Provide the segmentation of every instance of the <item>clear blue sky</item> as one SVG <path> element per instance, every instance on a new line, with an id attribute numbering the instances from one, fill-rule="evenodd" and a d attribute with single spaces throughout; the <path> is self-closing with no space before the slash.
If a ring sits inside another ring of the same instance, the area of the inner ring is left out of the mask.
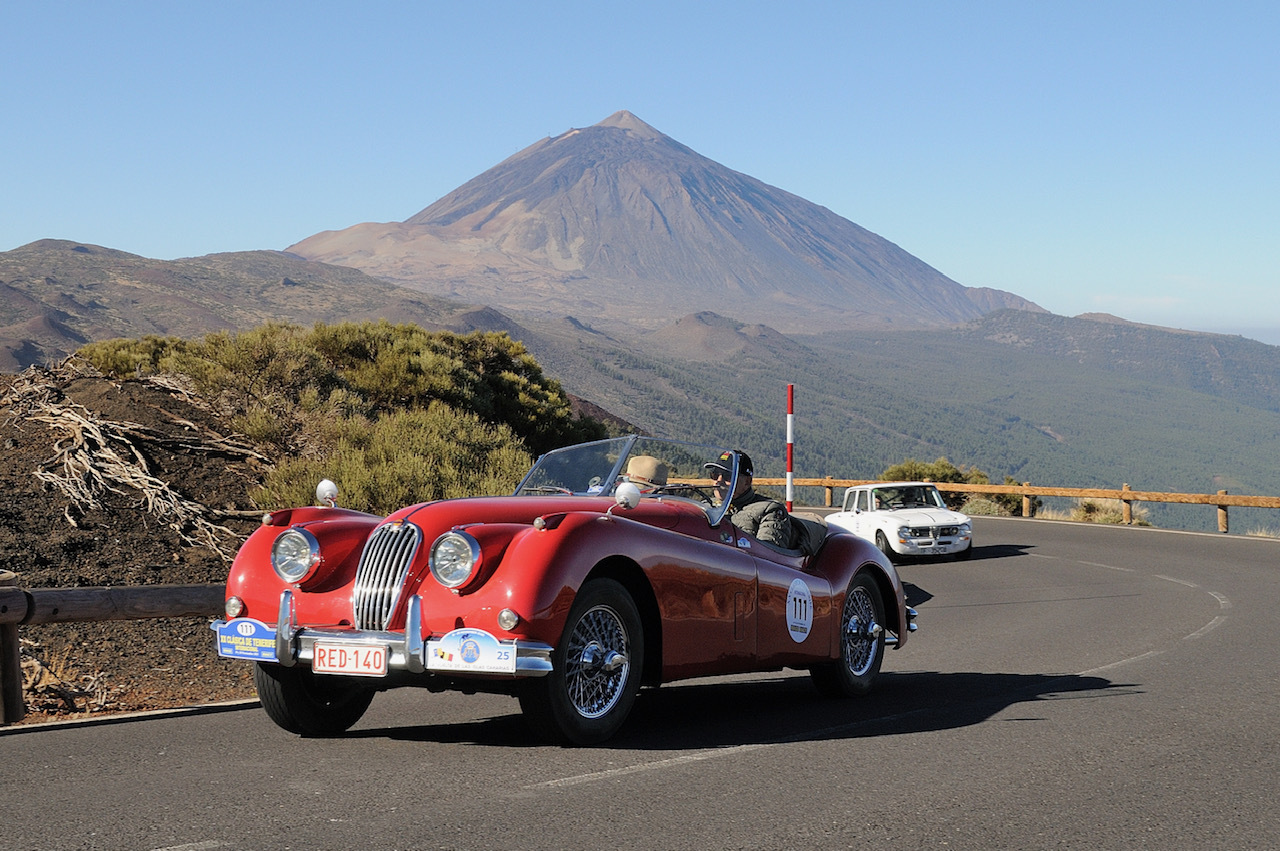
<path id="1" fill-rule="evenodd" d="M 6 3 L 0 14 L 0 251 L 46 237 L 83 241 L 163 259 L 237 250 L 280 249 L 312 234 L 368 221 L 402 221 L 467 180 L 542 137 L 595 123 L 622 108 L 717 162 L 814 201 L 896 243 L 964 285 L 1005 288 L 1064 316 L 1099 310 L 1140 322 L 1243 333 L 1280 344 L 1280 5 L 1273 2 L 722 2 L 301 2 L 104 2 Z"/>

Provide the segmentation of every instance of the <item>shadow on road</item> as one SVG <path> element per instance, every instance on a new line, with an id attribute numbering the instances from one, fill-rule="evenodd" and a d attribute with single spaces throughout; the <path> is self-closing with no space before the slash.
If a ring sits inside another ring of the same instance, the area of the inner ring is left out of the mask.
<path id="1" fill-rule="evenodd" d="M 617 737 L 600 747 L 624 750 L 693 750 L 728 746 L 831 739 L 848 739 L 938 731 L 976 725 L 1013 706 L 1020 706 L 1022 721 L 1036 721 L 1036 705 L 1064 699 L 1098 700 L 1128 697 L 1141 693 L 1132 685 L 1118 685 L 1100 677 L 1073 675 L 917 672 L 913 673 L 882 673 L 872 694 L 855 700 L 833 700 L 820 697 L 806 675 L 751 681 L 699 681 L 643 691 L 626 725 Z M 513 714 L 459 724 L 424 725 L 351 731 L 345 737 L 474 744 L 507 747 L 537 746 L 513 703 Z"/>
<path id="2" fill-rule="evenodd" d="M 1035 548 L 1031 545 L 1025 545 L 1003 543 L 973 548 L 973 553 L 969 560 L 977 560 L 996 559 L 1027 555 L 1028 551 Z"/>

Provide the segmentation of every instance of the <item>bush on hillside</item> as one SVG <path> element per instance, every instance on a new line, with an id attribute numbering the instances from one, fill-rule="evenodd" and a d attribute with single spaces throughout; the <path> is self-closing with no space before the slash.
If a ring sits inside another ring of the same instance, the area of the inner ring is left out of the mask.
<path id="1" fill-rule="evenodd" d="M 402 410 L 382 416 L 375 421 L 355 417 L 336 424 L 331 434 L 333 451 L 323 458 L 290 458 L 279 465 L 262 489 L 252 494 L 256 504 L 267 506 L 305 505 L 314 502 L 316 484 L 325 477 L 339 484 L 339 504 L 348 508 L 384 515 L 404 505 L 453 497 L 510 493 L 533 461 L 506 425 L 489 426 L 470 414 L 437 402 L 422 410 Z"/>
<path id="2" fill-rule="evenodd" d="M 973 467 L 961 468 L 950 462 L 944 455 L 930 464 L 910 458 L 888 468 L 879 476 L 882 481 L 923 481 L 942 483 L 991 484 L 988 473 Z M 985 494 L 981 495 L 950 492 L 941 492 L 948 506 L 955 510 L 962 510 L 969 514 L 996 513 L 1006 516 L 1022 516 L 1022 496 L 1014 494 Z M 1003 484 L 1013 486 L 1022 484 L 1010 476 L 1006 476 Z M 1041 504 L 1040 498 L 1032 498 L 1032 516 Z M 984 503 L 993 503 L 994 509 L 990 510 Z M 971 504 L 975 510 L 970 511 L 965 507 Z"/>
<path id="3" fill-rule="evenodd" d="M 254 496 L 265 509 L 310 503 L 319 478 L 335 479 L 346 506 L 381 513 L 420 500 L 512 491 L 533 456 L 555 447 L 606 436 L 602 424 L 573 416 L 567 396 L 518 342 L 503 333 L 427 332 L 414 325 L 393 325 L 385 321 L 317 326 L 310 329 L 273 323 L 240 333 L 219 332 L 196 341 L 157 337 L 99 342 L 85 346 L 77 353 L 108 375 L 127 376 L 153 373 L 178 375 L 229 416 L 236 428 L 282 461 Z"/>
<path id="4" fill-rule="evenodd" d="M 1124 502 L 1116 499 L 1079 498 L 1070 513 L 1070 519 L 1074 521 L 1118 525 L 1124 524 Z M 1139 504 L 1131 505 L 1132 526 L 1150 526 L 1145 507 Z"/>

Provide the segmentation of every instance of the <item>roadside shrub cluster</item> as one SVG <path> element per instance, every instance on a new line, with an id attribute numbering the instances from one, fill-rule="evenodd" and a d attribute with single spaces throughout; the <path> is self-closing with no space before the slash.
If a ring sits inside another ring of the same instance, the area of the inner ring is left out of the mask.
<path id="1" fill-rule="evenodd" d="M 910 458 L 888 468 L 880 475 L 882 481 L 924 481 L 939 483 L 991 484 L 988 474 L 974 467 L 959 468 L 944 456 L 930 463 Z M 1021 516 L 1023 504 L 1021 496 L 1013 494 L 973 494 L 942 492 L 944 500 L 950 508 L 972 515 L 1011 516 Z M 1022 484 L 1010 476 L 1006 476 L 1003 485 L 1017 485 Z M 1032 498 L 1032 511 L 1034 515 L 1042 502 L 1038 498 Z"/>
<path id="2" fill-rule="evenodd" d="M 327 477 L 338 483 L 343 506 L 384 514 L 402 505 L 430 499 L 511 491 L 536 455 L 558 446 L 606 436 L 602 424 L 573 416 L 567 396 L 520 343 L 503 333 L 428 332 L 415 325 L 394 325 L 386 321 L 321 325 L 310 328 L 272 323 L 241 333 L 219 332 L 195 341 L 159 336 L 91 343 L 76 353 L 106 374 L 123 377 L 159 374 L 177 375 L 231 418 L 235 428 L 280 460 L 254 498 L 265 509 L 312 502 L 317 480 Z"/>
<path id="3" fill-rule="evenodd" d="M 1070 511 L 1067 519 L 1079 522 L 1120 525 L 1124 523 L 1123 501 L 1116 499 L 1081 498 L 1074 501 L 1075 505 Z M 1151 524 L 1147 518 L 1147 508 L 1141 504 L 1133 504 L 1131 508 L 1132 526 L 1150 526 Z"/>

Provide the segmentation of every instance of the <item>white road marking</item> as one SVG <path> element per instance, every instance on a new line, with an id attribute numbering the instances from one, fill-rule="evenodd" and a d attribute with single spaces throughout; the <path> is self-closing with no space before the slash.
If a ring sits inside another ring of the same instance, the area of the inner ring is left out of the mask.
<path id="1" fill-rule="evenodd" d="M 1201 586 L 1189 581 L 1168 576 L 1167 575 L 1155 574 L 1155 578 L 1157 578 L 1178 584 L 1193 588 L 1198 588 Z"/>
<path id="2" fill-rule="evenodd" d="M 556 779 L 526 786 L 525 789 L 563 788 L 602 780 L 727 756 L 736 755 L 767 747 L 765 743 L 711 749 L 668 759 Z"/>
<path id="3" fill-rule="evenodd" d="M 1195 639 L 1200 637 L 1206 634 L 1227 620 L 1225 616 L 1217 616 L 1205 626 L 1189 635 L 1184 637 L 1184 640 Z"/>
<path id="4" fill-rule="evenodd" d="M 1119 667 L 1135 662 L 1161 655 L 1165 651 L 1149 651 L 1142 654 L 1078 673 L 1077 676 L 1088 676 Z"/>
<path id="5" fill-rule="evenodd" d="M 1135 572 L 1135 568 L 1121 567 L 1099 563 L 1080 561 L 1079 564 L 1098 567 L 1110 570 L 1122 572 Z"/>

